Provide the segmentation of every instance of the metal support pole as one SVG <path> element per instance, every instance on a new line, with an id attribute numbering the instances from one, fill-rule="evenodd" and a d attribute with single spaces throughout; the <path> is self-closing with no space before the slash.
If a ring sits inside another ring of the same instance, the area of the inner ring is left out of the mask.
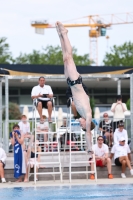
<path id="1" fill-rule="evenodd" d="M 2 78 L 0 78 L 0 147 L 2 147 Z"/>
<path id="2" fill-rule="evenodd" d="M 9 148 L 9 112 L 8 114 L 9 110 L 9 95 L 8 80 L 8 76 L 5 76 L 5 150 L 8 154 Z"/>
<path id="3" fill-rule="evenodd" d="M 117 82 L 117 95 L 121 95 L 121 81 L 120 78 Z"/>
<path id="4" fill-rule="evenodd" d="M 131 125 L 131 148 L 133 151 L 133 74 L 131 74 L 130 79 L 130 111 Z"/>

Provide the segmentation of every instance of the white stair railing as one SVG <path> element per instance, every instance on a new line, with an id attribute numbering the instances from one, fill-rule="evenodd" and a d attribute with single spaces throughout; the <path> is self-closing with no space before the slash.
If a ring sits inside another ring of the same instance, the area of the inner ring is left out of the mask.
<path id="1" fill-rule="evenodd" d="M 55 127 L 55 131 L 51 130 L 52 129 L 50 125 L 49 128 L 48 132 L 45 132 L 48 136 L 48 141 L 46 142 L 39 142 L 39 144 L 43 144 L 48 146 L 48 152 L 37 152 L 36 141 L 37 135 L 39 134 L 43 134 L 45 133 L 43 131 L 37 132 L 37 121 L 36 114 L 37 110 L 35 105 L 33 105 L 33 113 L 34 111 L 33 117 L 35 124 L 35 158 L 36 158 L 37 153 L 39 155 L 46 155 L 51 156 L 51 161 L 42 161 L 38 162 L 39 165 L 51 166 L 53 168 L 53 172 L 36 172 L 37 163 L 35 159 L 34 172 L 34 183 L 36 184 L 36 175 L 49 175 L 49 174 L 53 176 L 53 177 L 55 181 L 55 175 L 59 174 L 60 176 L 60 180 L 62 183 L 62 179 L 61 162 L 60 157 L 59 140 L 59 135 L 57 131 L 57 127 L 55 111 L 55 103 L 54 98 L 52 99 L 53 103 L 54 119 Z M 54 149 L 49 147 L 52 146 L 55 145 L 57 146 L 55 153 L 53 150 Z M 59 171 L 57 173 L 54 169 L 56 165 L 57 168 L 57 166 L 59 167 Z M 53 142 L 53 135 L 56 134 L 56 141 Z M 57 156 L 57 161 L 54 161 L 54 157 Z M 29 175 L 32 174 L 33 174 L 33 173 L 29 173 Z"/>
<path id="2" fill-rule="evenodd" d="M 71 135 L 73 132 L 72 127 L 72 123 L 74 123 L 73 121 L 71 124 L 72 118 L 72 112 L 71 108 L 72 98 L 70 98 L 70 103 L 71 101 L 70 105 L 68 117 L 69 120 L 67 120 L 69 124 L 69 125 L 66 126 L 70 128 L 66 131 L 69 133 L 69 142 L 70 140 L 69 149 L 69 155 L 70 159 L 69 166 L 69 181 L 71 184 L 72 178 L 72 174 L 86 174 L 86 178 L 88 179 L 88 174 L 95 174 L 95 181 L 97 181 L 97 173 L 96 166 L 95 157 L 94 153 L 90 162 L 89 160 L 89 156 L 87 152 L 88 151 L 72 151 L 71 148 L 71 143 L 72 145 L 71 139 Z M 75 154 L 80 155 L 81 153 L 87 155 L 85 156 L 86 160 L 85 161 L 81 161 L 80 159 L 77 161 L 72 161 L 72 155 Z M 86 171 L 72 171 L 72 167 L 76 165 L 80 165 L 81 163 L 81 165 L 86 167 Z M 80 147 L 83 147 L 83 143 L 86 143 L 86 141 L 83 141 L 83 137 L 82 130 L 78 131 L 74 131 L 75 134 L 79 134 L 80 136 L 80 141 L 77 142 L 80 143 Z M 88 170 L 88 166 L 92 163 L 94 164 L 94 171 Z M 66 153 L 65 154 L 65 150 L 66 146 L 64 149 L 64 157 Z M 63 172 L 63 167 L 62 169 L 62 173 L 64 174 L 66 172 Z M 92 142 L 94 141 L 92 137 Z M 66 140 L 65 143 L 66 145 Z M 88 155 L 88 160 L 87 158 Z"/>

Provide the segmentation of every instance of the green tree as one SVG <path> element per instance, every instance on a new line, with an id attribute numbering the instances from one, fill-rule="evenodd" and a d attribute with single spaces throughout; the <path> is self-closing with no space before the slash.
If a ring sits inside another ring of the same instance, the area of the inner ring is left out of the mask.
<path id="1" fill-rule="evenodd" d="M 19 107 L 16 103 L 13 103 L 9 102 L 9 120 L 16 120 L 14 119 L 18 120 L 21 119 L 21 113 Z M 5 119 L 5 108 L 3 111 L 3 119 Z"/>
<path id="2" fill-rule="evenodd" d="M 13 60 L 10 52 L 9 51 L 9 45 L 6 41 L 6 38 L 5 37 L 1 37 L 0 40 L 0 63 L 3 64 L 9 64 L 13 62 Z"/>
<path id="3" fill-rule="evenodd" d="M 130 99 L 128 99 L 128 101 L 126 103 L 127 109 L 130 110 Z"/>
<path id="4" fill-rule="evenodd" d="M 133 43 L 129 42 L 125 42 L 123 45 L 119 46 L 114 45 L 112 49 L 111 47 L 111 51 L 110 53 L 106 53 L 105 57 L 103 61 L 104 65 L 111 66 L 132 66 L 133 68 Z"/>
<path id="5" fill-rule="evenodd" d="M 15 59 L 15 63 L 18 64 L 50 64 L 59 65 L 63 65 L 63 60 L 62 51 L 60 46 L 54 46 L 56 47 L 50 46 L 48 46 L 44 49 L 43 47 L 42 51 L 33 50 L 33 52 L 29 54 L 24 54 L 20 53 L 20 55 Z M 77 54 L 77 49 L 75 48 L 73 48 L 73 54 L 74 60 L 77 66 L 78 65 L 90 65 L 89 55 L 87 54 L 86 54 L 82 56 Z"/>

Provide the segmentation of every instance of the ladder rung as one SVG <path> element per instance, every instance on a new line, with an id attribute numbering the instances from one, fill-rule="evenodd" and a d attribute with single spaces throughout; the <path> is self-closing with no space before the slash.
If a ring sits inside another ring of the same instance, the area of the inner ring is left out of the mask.
<path id="1" fill-rule="evenodd" d="M 47 162 L 43 161 L 45 162 L 38 162 L 39 165 L 43 164 L 47 165 L 45 164 L 54 164 L 52 165 L 56 164 L 60 164 L 60 162 Z"/>
<path id="2" fill-rule="evenodd" d="M 70 172 L 74 174 L 79 173 L 95 173 L 95 171 L 73 171 L 75 172 L 72 171 Z"/>
<path id="3" fill-rule="evenodd" d="M 36 132 L 36 136 L 38 134 L 54 134 L 58 132 Z"/>
<path id="4" fill-rule="evenodd" d="M 43 154 L 41 155 L 45 154 L 43 155 L 47 154 L 45 155 L 50 154 L 59 154 L 61 153 L 57 151 L 55 152 L 51 152 L 53 151 L 49 152 L 38 152 L 35 154 Z"/>
<path id="5" fill-rule="evenodd" d="M 76 154 L 80 153 L 89 154 L 85 151 L 71 151 L 71 154 L 75 154 L 76 152 Z"/>
<path id="6" fill-rule="evenodd" d="M 89 163 L 87 164 L 91 163 L 94 163 L 96 161 L 74 161 L 70 162 L 73 164 L 82 163 L 87 163 L 85 164 Z"/>
<path id="7" fill-rule="evenodd" d="M 51 174 L 52 175 L 57 174 L 61 174 L 61 172 L 39 172 L 41 173 L 37 172 L 39 173 L 35 173 L 39 175 L 39 174 L 43 174 L 41 175 L 46 174 Z"/>

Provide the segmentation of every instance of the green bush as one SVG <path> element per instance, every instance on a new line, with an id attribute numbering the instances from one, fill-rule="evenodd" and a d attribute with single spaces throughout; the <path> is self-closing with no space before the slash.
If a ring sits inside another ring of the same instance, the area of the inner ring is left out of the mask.
<path id="1" fill-rule="evenodd" d="M 21 119 L 21 113 L 19 107 L 16 103 L 13 103 L 9 102 L 9 120 L 17 120 Z M 3 111 L 3 120 L 5 120 L 5 108 Z"/>
<path id="2" fill-rule="evenodd" d="M 128 101 L 126 103 L 127 109 L 130 110 L 130 99 L 128 99 Z"/>

